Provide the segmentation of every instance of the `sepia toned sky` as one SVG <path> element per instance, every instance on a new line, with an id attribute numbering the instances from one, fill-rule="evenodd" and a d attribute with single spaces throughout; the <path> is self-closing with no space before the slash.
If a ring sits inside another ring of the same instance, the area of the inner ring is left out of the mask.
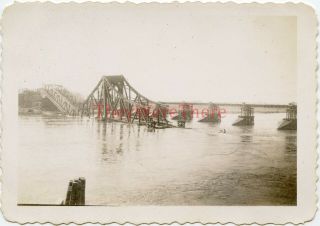
<path id="1" fill-rule="evenodd" d="M 3 66 L 4 76 L 17 76 L 18 88 L 37 88 L 46 83 L 60 84 L 73 91 L 80 93 L 85 97 L 88 95 L 103 75 L 124 75 L 134 88 L 142 94 L 155 101 L 180 101 L 274 103 L 285 104 L 296 100 L 296 85 L 297 31 L 295 17 L 260 17 L 234 13 L 221 13 L 211 7 L 199 4 L 195 7 L 183 5 L 123 5 L 119 4 L 82 6 L 77 4 L 47 4 L 38 5 L 18 4 L 6 10 L 3 19 Z"/>

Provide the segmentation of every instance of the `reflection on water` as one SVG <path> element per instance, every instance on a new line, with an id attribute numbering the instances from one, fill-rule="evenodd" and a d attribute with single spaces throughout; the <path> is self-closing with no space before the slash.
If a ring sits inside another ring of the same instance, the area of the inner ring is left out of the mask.
<path id="1" fill-rule="evenodd" d="M 296 131 L 277 131 L 277 124 L 284 116 L 280 114 L 256 114 L 254 127 L 236 127 L 231 124 L 238 117 L 234 115 L 227 115 L 220 124 L 209 124 L 193 121 L 186 124 L 187 129 L 172 128 L 148 132 L 147 127 L 117 123 L 106 123 L 85 119 L 71 118 L 29 117 L 19 117 L 19 189 L 19 203 L 60 203 L 65 196 L 68 180 L 81 176 L 87 178 L 86 204 L 117 205 L 296 205 Z"/>
<path id="2" fill-rule="evenodd" d="M 241 142 L 245 143 L 249 143 L 252 142 L 252 136 L 250 135 L 241 135 L 240 138 L 241 138 Z"/>
<path id="3" fill-rule="evenodd" d="M 286 149 L 288 152 L 296 152 L 297 150 L 297 140 L 296 133 L 292 133 L 294 134 L 289 134 L 287 135 L 286 133 L 285 137 Z"/>

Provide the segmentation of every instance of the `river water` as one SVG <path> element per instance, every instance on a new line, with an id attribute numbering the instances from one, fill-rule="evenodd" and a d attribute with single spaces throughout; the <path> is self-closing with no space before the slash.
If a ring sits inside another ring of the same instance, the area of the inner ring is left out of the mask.
<path id="1" fill-rule="evenodd" d="M 19 116 L 19 187 L 18 204 L 59 204 L 65 198 L 69 179 L 80 177 L 86 177 L 86 204 L 91 205 L 207 205 L 296 205 L 296 131 L 277 131 L 277 125 L 286 114 L 278 113 L 270 114 L 256 113 L 254 127 L 237 127 L 230 125 L 237 118 L 237 114 L 227 114 L 220 124 L 200 123 L 194 120 L 186 125 L 186 129 L 173 128 L 156 130 L 155 132 L 148 132 L 146 127 L 115 122 L 107 124 L 89 119 L 35 116 Z M 226 129 L 226 134 L 219 133 L 219 129 Z"/>

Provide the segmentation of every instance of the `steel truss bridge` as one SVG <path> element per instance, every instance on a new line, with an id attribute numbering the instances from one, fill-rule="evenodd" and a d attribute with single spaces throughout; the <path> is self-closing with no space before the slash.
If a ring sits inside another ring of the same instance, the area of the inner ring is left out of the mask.
<path id="1" fill-rule="evenodd" d="M 162 102 L 156 102 L 144 96 L 131 86 L 124 76 L 120 75 L 114 75 L 112 76 L 103 76 L 95 87 L 85 101 L 78 101 L 71 93 L 61 86 L 57 85 L 46 85 L 41 89 L 40 89 L 42 96 L 46 97 L 57 107 L 59 111 L 66 115 L 78 115 L 97 118 L 104 121 L 119 121 L 127 123 L 132 123 L 137 122 L 140 124 L 153 125 L 153 127 L 164 128 L 171 126 L 166 118 L 169 110 L 169 106 L 189 105 L 190 106 L 209 106 L 213 103 Z M 251 104 L 251 106 L 263 112 L 285 112 L 288 106 L 289 105 L 259 104 Z M 242 104 L 219 103 L 215 103 L 215 105 L 229 110 L 226 112 L 236 112 Z"/>
<path id="2" fill-rule="evenodd" d="M 120 75 L 113 76 L 103 76 L 99 82 L 90 94 L 83 104 L 81 114 L 81 116 L 86 116 L 90 117 L 93 116 L 106 121 L 112 120 L 115 121 L 120 121 L 128 123 L 138 122 L 140 124 L 147 124 L 152 123 L 156 126 L 162 126 L 166 127 L 169 126 L 167 118 L 168 106 L 151 100 L 141 94 L 131 86 L 124 76 Z"/>

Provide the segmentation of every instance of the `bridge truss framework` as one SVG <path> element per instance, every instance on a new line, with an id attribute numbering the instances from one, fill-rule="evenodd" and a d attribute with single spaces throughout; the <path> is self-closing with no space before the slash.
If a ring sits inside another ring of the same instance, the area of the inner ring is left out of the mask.
<path id="1" fill-rule="evenodd" d="M 140 124 L 148 124 L 153 123 L 158 125 L 168 125 L 167 115 L 168 107 L 158 102 L 154 102 L 142 95 L 130 85 L 128 81 L 121 75 L 117 75 L 113 76 L 103 76 L 99 82 L 90 94 L 83 104 L 81 114 L 81 116 L 96 117 L 102 120 L 107 121 L 111 120 L 116 121 L 120 121 L 128 123 L 138 122 Z"/>

